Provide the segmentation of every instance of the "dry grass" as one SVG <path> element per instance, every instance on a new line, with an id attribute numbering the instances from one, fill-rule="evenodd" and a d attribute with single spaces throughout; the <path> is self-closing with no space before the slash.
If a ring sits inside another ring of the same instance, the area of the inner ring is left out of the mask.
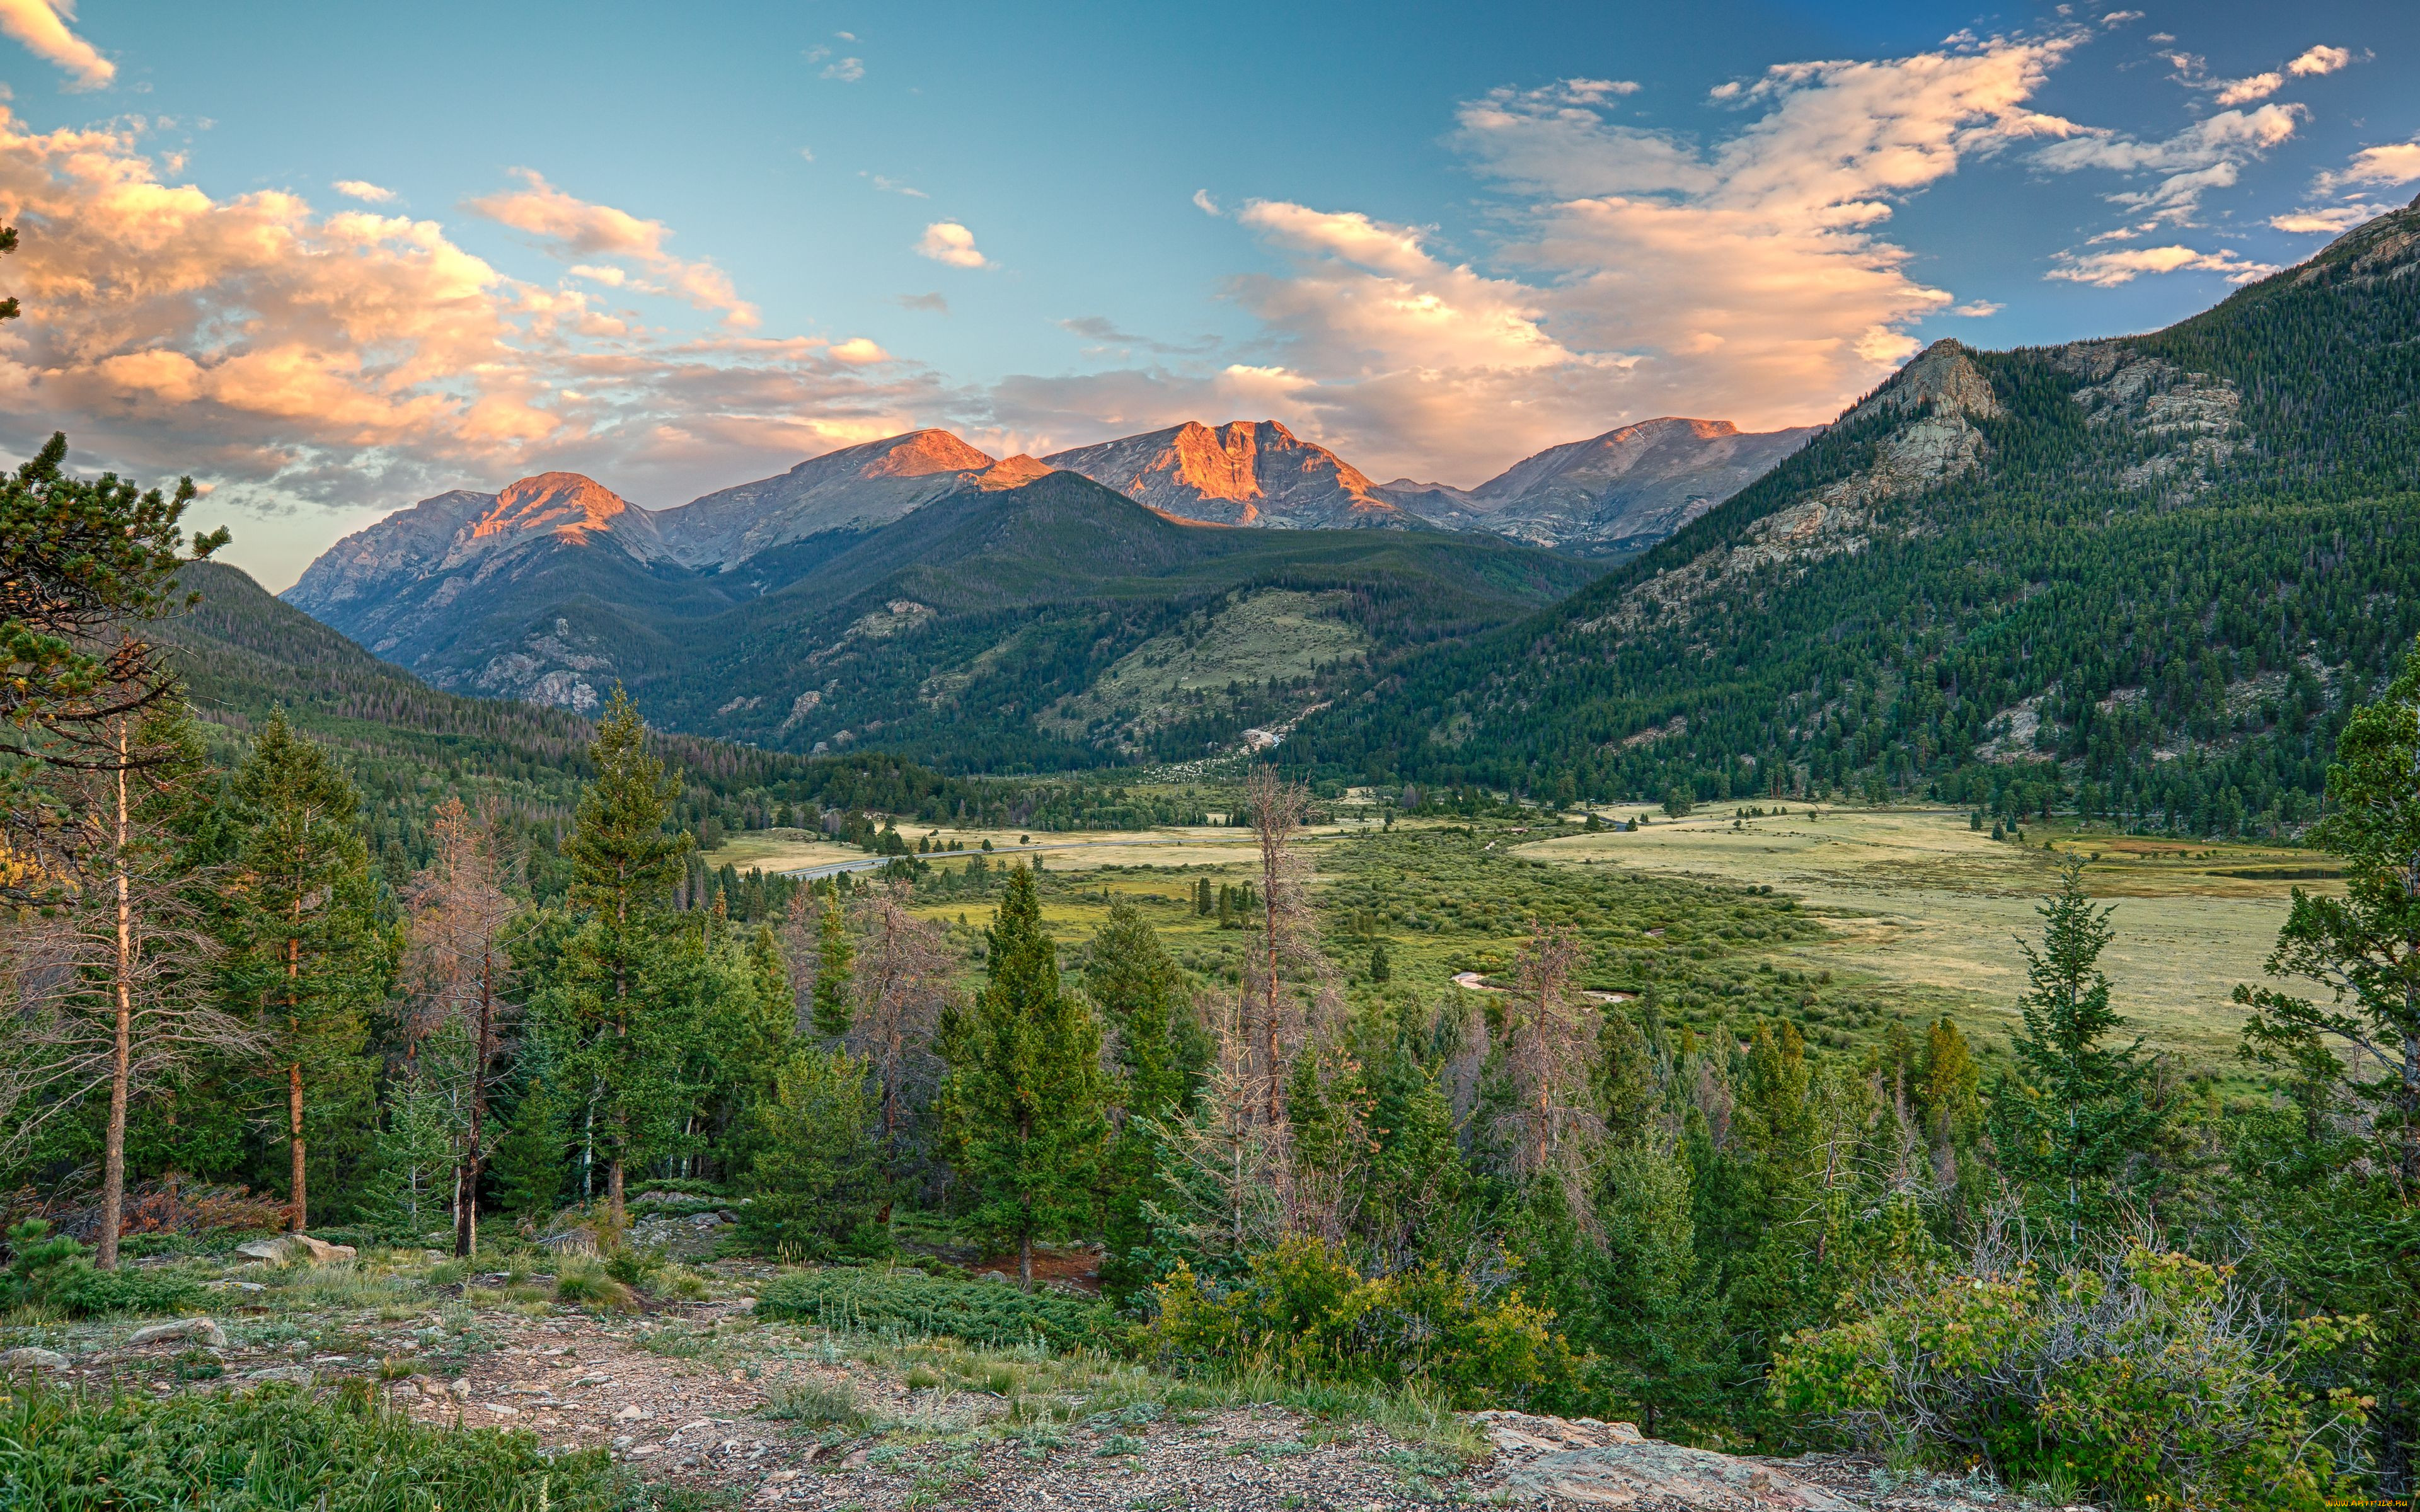
<path id="1" fill-rule="evenodd" d="M 2054 887 L 2058 865 L 2071 855 L 2086 859 L 2087 890 L 2116 905 L 2117 939 L 2103 959 L 2120 1007 L 2153 1042 L 2202 1059 L 2230 1055 L 2243 1016 L 2226 999 L 2236 982 L 2266 980 L 2261 968 L 2286 914 L 2292 879 L 2226 875 L 2230 871 L 2308 871 L 2322 865 L 2319 857 L 2286 847 L 2167 841 L 2059 826 L 2032 832 L 2023 847 L 1969 829 L 1966 811 L 1934 808 L 1822 810 L 1818 819 L 1794 803 L 1789 815 L 1732 824 L 1729 807 L 1675 823 L 1660 816 L 1637 833 L 1568 836 L 1523 846 L 1521 854 L 1574 865 L 1614 865 L 1670 874 L 1769 885 L 1803 899 L 1811 913 L 1835 926 L 1834 939 L 1790 951 L 1797 964 L 1859 972 L 1912 990 L 1983 1026 L 2006 1032 L 2025 977 L 2016 940 L 2039 935 L 2035 903 Z M 2336 884 L 2305 878 L 2300 885 L 2323 891 Z"/>

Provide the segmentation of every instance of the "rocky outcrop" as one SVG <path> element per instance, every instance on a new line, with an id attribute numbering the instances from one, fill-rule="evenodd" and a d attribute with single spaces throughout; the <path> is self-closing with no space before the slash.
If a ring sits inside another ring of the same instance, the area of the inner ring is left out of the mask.
<path id="1" fill-rule="evenodd" d="M 1405 527 L 1423 522 L 1378 492 L 1369 478 L 1326 449 L 1299 440 L 1279 422 L 1235 422 L 1213 428 L 1197 422 L 1051 455 L 1043 460 L 1052 468 L 1074 471 L 1174 518 L 1227 525 L 1303 528 Z"/>
<path id="2" fill-rule="evenodd" d="M 1500 1456 L 1488 1478 L 1518 1498 L 1543 1498 L 1555 1506 L 1723 1509 L 1728 1512 L 1862 1512 L 1857 1504 L 1823 1487 L 1799 1478 L 1775 1461 L 1732 1456 L 1645 1439 L 1632 1424 L 1544 1417 L 1509 1412 L 1482 1412 L 1474 1417 Z"/>
<path id="3" fill-rule="evenodd" d="M 305 1260 L 317 1263 L 353 1259 L 356 1256 L 354 1246 L 332 1243 L 302 1233 L 288 1233 L 266 1239 L 250 1241 L 237 1247 L 236 1254 L 246 1258 L 283 1264 Z"/>

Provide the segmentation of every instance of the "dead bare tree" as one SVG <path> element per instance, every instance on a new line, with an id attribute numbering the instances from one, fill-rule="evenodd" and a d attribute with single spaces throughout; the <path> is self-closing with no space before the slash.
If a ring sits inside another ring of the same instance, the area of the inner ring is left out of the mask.
<path id="1" fill-rule="evenodd" d="M 1290 1131 L 1281 1118 L 1271 1119 L 1264 1112 L 1249 998 L 1205 997 L 1197 1004 L 1217 1049 L 1189 1113 L 1162 1122 L 1145 1119 L 1141 1123 L 1160 1148 L 1164 1201 L 1146 1202 L 1145 1211 L 1155 1224 L 1185 1235 L 1194 1251 L 1239 1265 L 1244 1257 L 1270 1246 L 1291 1230 L 1295 1215 L 1290 1198 L 1294 1166 Z"/>
<path id="2" fill-rule="evenodd" d="M 940 1066 L 931 1048 L 954 975 L 955 960 L 942 927 L 915 917 L 906 909 L 911 895 L 907 883 L 897 882 L 860 902 L 854 911 L 859 940 L 854 986 L 856 999 L 845 1047 L 871 1064 L 877 1081 L 884 1149 L 896 1158 L 908 1111 L 917 1095 L 938 1086 Z M 806 948 L 811 953 L 814 943 L 809 934 Z"/>
<path id="3" fill-rule="evenodd" d="M 1571 987 L 1582 949 L 1570 930 L 1534 927 L 1515 964 L 1516 986 L 1507 1003 L 1498 1053 L 1510 1093 L 1497 1120 L 1498 1134 L 1507 1141 L 1513 1173 L 1524 1180 L 1548 1175 L 1559 1181 L 1583 1220 L 1589 1212 L 1585 1177 L 1606 1131 L 1589 1095 L 1597 1031 L 1594 1014 L 1573 1004 Z"/>
<path id="4" fill-rule="evenodd" d="M 523 926 L 524 909 L 503 889 L 492 823 L 453 797 L 438 808 L 434 824 L 435 856 L 409 886 L 405 977 L 410 995 L 405 1025 L 408 1059 L 433 1038 L 458 1047 L 458 1066 L 448 1068 L 449 1093 L 457 1110 L 454 1206 L 456 1256 L 476 1253 L 476 1190 L 485 1161 L 485 1117 L 504 1018 L 513 1011 L 506 995 L 513 973 L 509 947 Z"/>
<path id="5" fill-rule="evenodd" d="M 189 890 L 202 879 L 176 871 L 174 848 L 144 812 L 138 783 L 176 780 L 173 757 L 154 757 L 122 718 L 113 735 L 114 764 L 77 774 L 75 804 L 92 836 L 65 902 L 0 933 L 0 985 L 6 992 L 7 1034 L 0 1057 L 0 1153 L 23 1147 L 42 1128 L 105 1088 L 108 1093 L 96 1265 L 115 1269 L 124 1214 L 126 1128 L 132 1101 L 146 1086 L 209 1055 L 257 1055 L 261 1040 L 248 1025 L 214 1007 L 209 977 L 218 948 L 200 924 Z"/>
<path id="6" fill-rule="evenodd" d="M 1287 985 L 1311 985 L 1314 994 L 1329 973 L 1328 963 L 1317 948 L 1316 918 L 1308 888 L 1308 864 L 1292 843 L 1301 828 L 1310 795 L 1305 786 L 1281 780 L 1272 767 L 1255 767 L 1245 784 L 1245 808 L 1255 837 L 1261 873 L 1260 913 L 1241 980 L 1241 1011 L 1237 1030 L 1249 1049 L 1249 1075 L 1258 1084 L 1262 1120 L 1273 1127 L 1280 1122 L 1286 1053 L 1298 1025 L 1289 1010 Z"/>

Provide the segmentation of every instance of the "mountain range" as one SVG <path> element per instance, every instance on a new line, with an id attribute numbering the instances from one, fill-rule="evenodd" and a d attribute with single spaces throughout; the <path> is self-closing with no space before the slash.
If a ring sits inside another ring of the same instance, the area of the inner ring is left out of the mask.
<path id="1" fill-rule="evenodd" d="M 2098 812 L 2202 834 L 2276 828 L 2314 813 L 2338 720 L 2390 676 L 2420 629 L 2420 201 L 2175 326 L 2138 335 L 1993 353 L 1938 342 L 1803 447 L 1723 503 L 1544 613 L 1390 668 L 1383 698 L 1346 698 L 1302 727 L 1288 754 L 1315 767 L 1559 793 L 1725 799 L 1773 794 L 1924 792 L 2016 815 L 2059 798 Z"/>
<path id="2" fill-rule="evenodd" d="M 1659 420 L 1547 451 L 1472 490 L 1370 477 L 1272 422 L 1181 426 L 1040 458 L 999 459 L 933 430 L 848 448 L 670 511 L 638 510 L 591 480 L 563 473 L 427 500 L 339 544 L 287 598 L 441 687 L 587 709 L 618 678 L 665 727 L 799 752 L 881 748 L 972 770 L 1033 770 L 1232 750 L 1250 728 L 1285 734 L 1285 760 L 1317 775 L 1499 787 L 1553 797 L 1924 793 L 2018 815 L 2052 801 L 2204 834 L 2290 825 L 2313 812 L 2337 721 L 2387 676 L 2420 627 L 2420 202 L 2170 328 L 2135 335 L 1993 353 L 1938 342 L 1824 428 L 1748 436 L 1716 421 Z"/>

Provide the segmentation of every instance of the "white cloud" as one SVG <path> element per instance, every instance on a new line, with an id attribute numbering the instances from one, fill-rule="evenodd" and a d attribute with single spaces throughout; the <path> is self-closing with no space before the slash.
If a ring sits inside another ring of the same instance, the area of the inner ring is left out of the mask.
<path id="1" fill-rule="evenodd" d="M 2273 229 L 2293 234 L 2339 234 L 2386 212 L 2387 207 L 2366 204 L 2350 204 L 2314 210 L 2304 210 L 2273 216 L 2268 223 Z"/>
<path id="2" fill-rule="evenodd" d="M 215 486 L 204 521 L 237 524 L 236 558 L 279 581 L 338 532 L 338 508 L 349 521 L 452 486 L 489 486 L 551 466 L 594 472 L 631 498 L 664 503 L 793 465 L 800 456 L 909 428 L 946 402 L 928 374 L 882 363 L 872 341 L 673 332 L 637 325 L 580 286 L 550 287 L 515 279 L 459 246 L 438 222 L 349 208 L 322 212 L 292 193 L 266 189 L 223 198 L 163 177 L 132 126 L 34 131 L 0 106 L 0 215 L 23 236 L 8 272 L 26 315 L 0 332 L 0 455 L 24 455 L 54 428 L 69 432 L 78 467 L 151 479 L 188 471 Z M 575 278 L 626 287 L 661 275 L 640 254 L 670 234 L 653 223 L 594 217 L 590 232 L 557 226 L 561 244 L 589 242 L 599 261 L 575 265 Z M 310 513 L 271 529 L 263 517 Z"/>
<path id="3" fill-rule="evenodd" d="M 2145 12 L 2138 10 L 2116 10 L 2104 14 L 2101 19 L 2101 24 L 2109 29 L 2144 18 Z"/>
<path id="4" fill-rule="evenodd" d="M 1191 203 L 1207 214 L 1218 216 L 1223 212 L 1206 190 L 1198 188 L 1191 196 Z"/>
<path id="5" fill-rule="evenodd" d="M 2130 248 L 2082 255 L 2063 255 L 2063 262 L 2044 276 L 2053 279 L 2113 288 L 2141 276 L 2189 270 L 2221 272 L 2230 283 L 2243 284 L 2277 271 L 2275 266 L 2250 262 L 2229 248 L 2205 253 L 2180 244 L 2151 248 Z"/>
<path id="6" fill-rule="evenodd" d="M 1906 252 L 1881 235 L 1899 204 L 1972 160 L 2079 130 L 2028 103 L 2081 33 L 1966 41 L 1905 58 L 1781 66 L 1730 92 L 1737 124 L 1712 144 L 1640 128 L 1611 114 L 1622 95 L 1586 79 L 1492 91 L 1461 106 L 1451 143 L 1502 197 L 1488 223 L 1501 230 L 1481 259 L 1450 251 L 1440 233 L 1342 208 L 1250 200 L 1234 216 L 1284 260 L 1280 270 L 1233 281 L 1230 295 L 1262 322 L 1254 347 L 1204 372 L 1141 368 L 1073 379 L 1013 378 L 993 394 L 1001 424 L 1068 444 L 1191 416 L 1270 413 L 1371 470 L 1469 484 L 1540 448 L 1659 414 L 1710 415 L 1757 428 L 1827 420 L 1918 347 L 1908 327 L 1952 305 L 1955 297 L 1911 276 Z"/>
<path id="7" fill-rule="evenodd" d="M 2348 68 L 2355 59 L 2349 49 L 2322 44 L 2312 47 L 2287 64 L 2288 72 L 2297 76 L 2320 76 Z"/>
<path id="8" fill-rule="evenodd" d="M 2319 174 L 2315 186 L 2323 193 L 2367 186 L 2396 186 L 2420 179 L 2420 137 L 2409 142 L 2368 147 L 2354 154 L 2344 169 Z"/>
<path id="9" fill-rule="evenodd" d="M 865 72 L 864 65 L 860 58 L 850 56 L 838 59 L 825 68 L 820 73 L 823 78 L 846 83 L 853 83 L 862 79 Z"/>
<path id="10" fill-rule="evenodd" d="M 869 175 L 869 180 L 877 190 L 921 199 L 929 198 L 925 192 L 881 175 Z"/>
<path id="11" fill-rule="evenodd" d="M 972 232 L 961 224 L 944 221 L 928 224 L 915 249 L 923 256 L 954 267 L 976 269 L 990 266 L 988 259 L 977 249 Z"/>
<path id="12" fill-rule="evenodd" d="M 74 0 L 0 0 L 0 29 L 34 54 L 70 75 L 72 88 L 91 89 L 104 86 L 114 81 L 116 66 L 69 27 L 75 17 Z"/>
<path id="13" fill-rule="evenodd" d="M 2273 70 L 2221 84 L 2214 101 L 2221 106 L 2231 106 L 2263 100 L 2275 93 L 2285 83 L 2285 74 Z"/>
<path id="14" fill-rule="evenodd" d="M 1957 316 L 1978 318 L 1995 316 L 2005 308 L 2004 304 L 1998 301 L 1978 300 L 1964 302 L 1951 307 L 1947 313 Z"/>
<path id="15" fill-rule="evenodd" d="M 659 221 L 643 220 L 613 207 L 583 201 L 553 186 L 534 170 L 519 169 L 523 189 L 468 200 L 464 208 L 536 238 L 543 248 L 557 257 L 603 255 L 629 259 L 650 276 L 629 282 L 633 291 L 680 298 L 697 308 L 721 312 L 727 326 L 744 330 L 759 323 L 755 306 L 738 298 L 726 273 L 709 262 L 685 260 L 669 254 L 664 245 L 673 233 Z"/>
<path id="16" fill-rule="evenodd" d="M 2118 132 L 2099 131 L 2077 134 L 2037 151 L 2032 161 L 2052 172 L 2072 172 L 2093 169 L 2158 177 L 2144 189 L 2111 192 L 2104 198 L 2148 219 L 2148 224 L 2190 224 L 2205 193 L 2235 184 L 2242 166 L 2292 138 L 2304 113 L 2299 105 L 2271 103 L 2249 111 L 2228 110 L 2202 119 L 2165 139 L 2146 142 Z"/>
<path id="17" fill-rule="evenodd" d="M 346 196 L 367 203 L 378 204 L 390 203 L 397 197 L 396 192 L 367 181 L 359 179 L 340 179 L 334 182 L 333 188 Z"/>

